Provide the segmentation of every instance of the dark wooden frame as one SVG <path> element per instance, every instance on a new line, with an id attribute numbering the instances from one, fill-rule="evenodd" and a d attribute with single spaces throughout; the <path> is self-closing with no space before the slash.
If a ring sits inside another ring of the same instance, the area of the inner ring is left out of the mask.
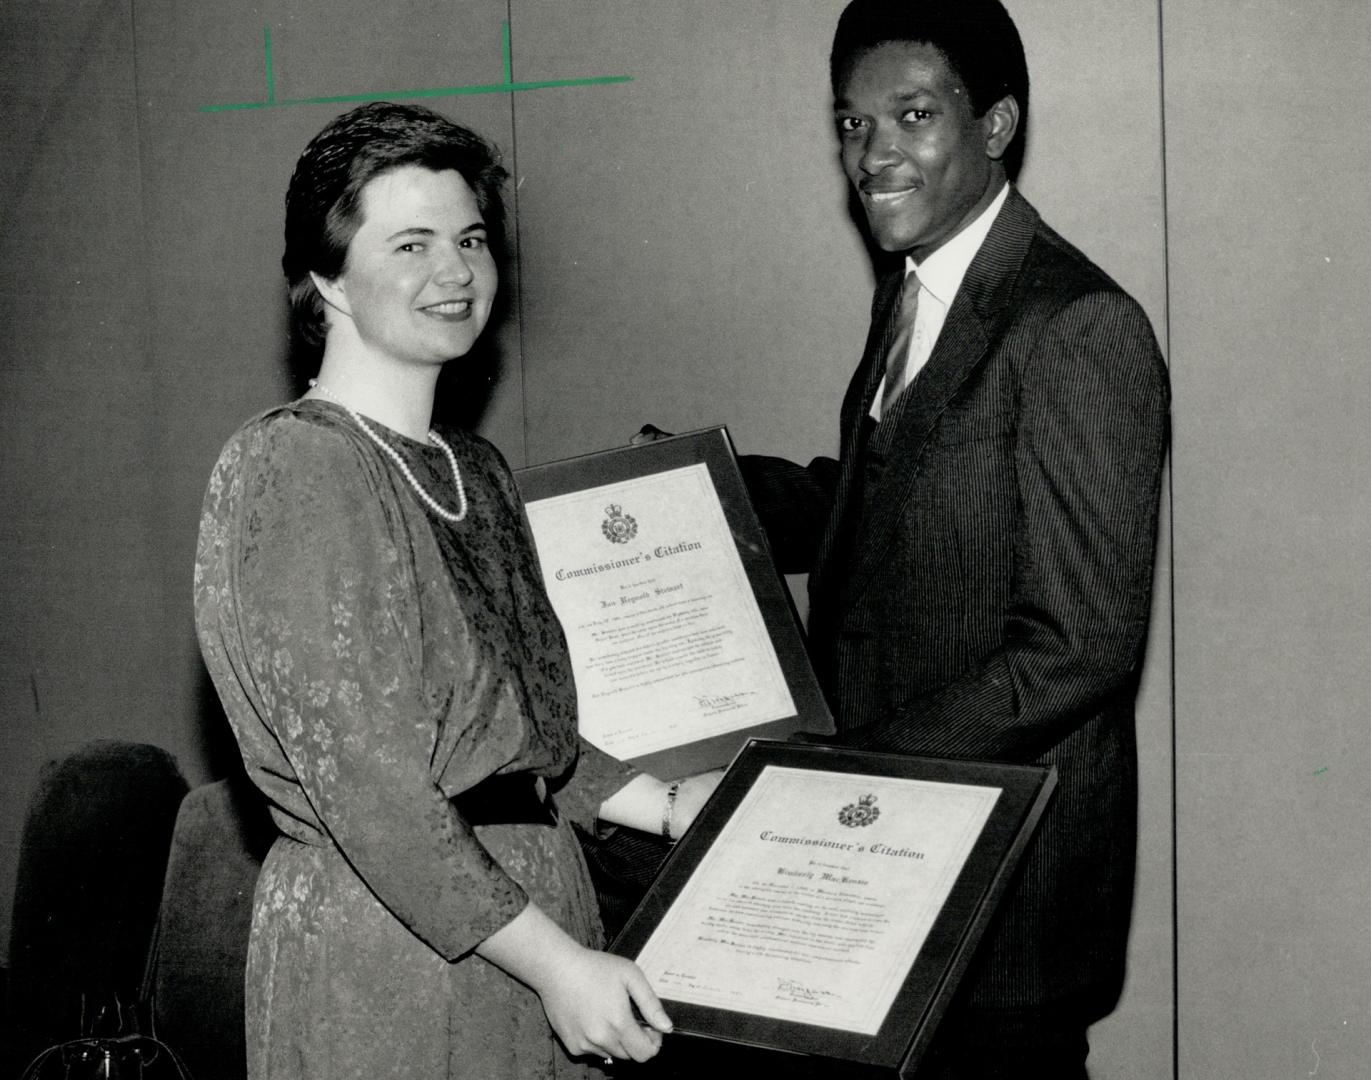
<path id="1" fill-rule="evenodd" d="M 613 449 L 518 470 L 515 474 L 525 503 L 703 463 L 707 468 L 797 711 L 792 716 L 628 759 L 639 769 L 664 779 L 682 777 L 727 764 L 749 738 L 784 738 L 798 731 L 832 733 L 833 721 L 806 654 L 801 627 L 788 590 L 778 573 L 738 467 L 732 443 L 725 427 L 714 427 L 634 446 Z"/>
<path id="2" fill-rule="evenodd" d="M 676 1027 L 670 1042 L 705 1041 L 730 1044 L 731 1057 L 783 1056 L 787 1069 L 805 1065 L 819 1075 L 909 1076 L 924 1053 L 1057 783 L 1055 768 L 881 754 L 832 747 L 753 740 L 739 754 L 708 804 L 662 867 L 653 884 L 613 944 L 612 952 L 635 959 L 767 765 L 1001 788 L 1000 795 L 876 1036 L 664 999 Z"/>

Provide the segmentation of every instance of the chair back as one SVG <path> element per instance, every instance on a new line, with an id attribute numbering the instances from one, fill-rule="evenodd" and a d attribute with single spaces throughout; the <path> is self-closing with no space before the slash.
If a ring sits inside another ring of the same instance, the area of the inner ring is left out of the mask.
<path id="1" fill-rule="evenodd" d="M 260 795 L 244 778 L 236 778 L 195 787 L 182 801 L 171 843 L 154 951 L 148 967 L 156 1034 L 178 1050 L 196 1080 L 240 1080 L 246 1073 L 244 1034 L 244 976 L 255 886 L 262 861 L 276 834 Z"/>
<path id="2" fill-rule="evenodd" d="M 19 1068 L 46 1047 L 120 1023 L 124 1012 L 138 1001 L 157 912 L 173 825 L 187 785 L 172 754 L 148 744 L 102 740 L 44 766 L 30 804 L 21 840 L 11 932 L 5 1057 Z"/>

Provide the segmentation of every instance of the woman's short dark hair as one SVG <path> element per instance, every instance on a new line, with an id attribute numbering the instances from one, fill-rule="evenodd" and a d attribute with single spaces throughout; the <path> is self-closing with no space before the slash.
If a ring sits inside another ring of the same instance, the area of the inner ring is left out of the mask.
<path id="1" fill-rule="evenodd" d="M 1029 101 L 1029 77 L 1022 43 L 1014 22 L 999 0 L 853 0 L 840 16 L 830 56 L 830 75 L 835 95 L 859 56 L 882 44 L 893 42 L 925 43 L 937 49 L 968 90 L 974 115 L 981 116 L 1002 97 L 1013 96 L 1020 110 L 1016 137 L 1004 156 L 1006 170 L 1011 180 L 1017 176 L 1022 160 L 1028 123 Z"/>
<path id="2" fill-rule="evenodd" d="M 372 101 L 338 116 L 312 139 L 297 162 L 286 193 L 285 244 L 282 265 L 288 283 L 292 326 L 298 336 L 310 345 L 321 346 L 326 331 L 323 302 L 310 277 L 311 271 L 329 280 L 343 273 L 349 244 L 361 223 L 361 192 L 367 183 L 390 170 L 414 164 L 435 171 L 456 170 L 471 188 L 486 225 L 497 264 L 503 264 L 504 208 L 501 188 L 508 175 L 500 162 L 499 150 L 476 133 L 425 107 Z"/>

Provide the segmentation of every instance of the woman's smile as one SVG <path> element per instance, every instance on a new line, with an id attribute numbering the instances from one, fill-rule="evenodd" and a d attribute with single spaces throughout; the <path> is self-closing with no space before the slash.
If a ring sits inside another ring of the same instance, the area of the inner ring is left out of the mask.
<path id="1" fill-rule="evenodd" d="M 474 305 L 470 299 L 441 301 L 419 309 L 425 314 L 446 321 L 463 321 L 471 317 Z"/>

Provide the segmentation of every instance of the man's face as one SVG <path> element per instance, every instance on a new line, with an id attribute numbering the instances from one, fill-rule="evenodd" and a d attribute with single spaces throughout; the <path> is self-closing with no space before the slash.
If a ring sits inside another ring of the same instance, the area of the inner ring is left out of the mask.
<path id="1" fill-rule="evenodd" d="M 857 55 L 837 88 L 835 115 L 843 169 L 856 189 L 876 243 L 887 252 L 908 251 L 918 263 L 967 225 L 997 195 L 1003 174 L 997 163 L 1012 137 L 1018 114 L 1011 98 L 1003 100 L 979 118 L 975 116 L 968 91 L 937 48 L 925 43 L 892 41 Z"/>

